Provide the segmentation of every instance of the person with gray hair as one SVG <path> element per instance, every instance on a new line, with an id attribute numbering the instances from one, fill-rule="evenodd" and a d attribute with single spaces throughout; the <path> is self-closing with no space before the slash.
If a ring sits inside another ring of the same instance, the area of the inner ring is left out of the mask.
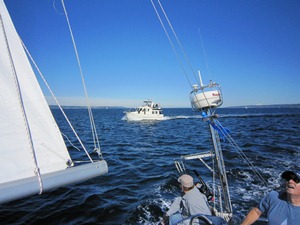
<path id="1" fill-rule="evenodd" d="M 300 177 L 297 173 L 290 171 L 286 171 L 282 173 L 281 178 L 285 180 L 285 191 L 281 193 L 275 192 L 277 191 L 272 191 L 263 198 L 257 206 L 252 208 L 244 220 L 241 225 L 249 225 L 253 223 L 263 214 L 267 215 L 269 225 L 300 225 Z"/>
<path id="2" fill-rule="evenodd" d="M 178 181 L 183 192 L 183 196 L 176 197 L 171 206 L 164 216 L 162 224 L 166 224 L 169 219 L 169 225 L 175 224 L 193 215 L 200 214 L 207 215 L 211 215 L 211 212 L 206 196 L 200 192 L 194 184 L 193 177 L 184 173 L 183 175 L 179 177 Z M 185 224 L 189 224 L 189 220 L 182 223 Z"/>

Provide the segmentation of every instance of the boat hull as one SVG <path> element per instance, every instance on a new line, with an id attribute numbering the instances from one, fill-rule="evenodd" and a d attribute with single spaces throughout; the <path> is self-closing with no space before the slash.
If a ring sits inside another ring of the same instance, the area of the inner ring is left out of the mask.
<path id="1" fill-rule="evenodd" d="M 162 120 L 164 119 L 164 115 L 162 114 L 148 114 L 140 113 L 133 111 L 135 112 L 126 112 L 126 116 L 127 120 L 132 121 L 151 120 Z"/>

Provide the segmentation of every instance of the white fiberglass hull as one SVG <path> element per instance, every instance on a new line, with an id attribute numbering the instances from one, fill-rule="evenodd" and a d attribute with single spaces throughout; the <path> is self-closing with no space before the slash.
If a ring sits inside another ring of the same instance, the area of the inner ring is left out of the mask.
<path id="1" fill-rule="evenodd" d="M 126 112 L 126 116 L 127 120 L 132 121 L 149 120 L 162 120 L 164 119 L 164 115 L 162 114 L 146 114 L 135 112 Z"/>

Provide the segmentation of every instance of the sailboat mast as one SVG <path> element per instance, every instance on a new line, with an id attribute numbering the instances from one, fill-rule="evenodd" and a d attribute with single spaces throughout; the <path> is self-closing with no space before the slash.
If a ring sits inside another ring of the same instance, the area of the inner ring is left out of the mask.
<path id="1" fill-rule="evenodd" d="M 217 176 L 219 177 L 222 193 L 219 193 L 223 195 L 224 203 L 227 213 L 232 213 L 232 208 L 229 190 L 228 185 L 228 181 L 227 179 L 225 166 L 220 141 L 219 135 L 217 130 L 213 127 L 214 121 L 214 116 L 211 112 L 210 110 L 206 110 L 207 115 L 210 120 L 209 126 L 212 140 L 213 148 L 214 153 L 216 162 L 217 162 Z"/>

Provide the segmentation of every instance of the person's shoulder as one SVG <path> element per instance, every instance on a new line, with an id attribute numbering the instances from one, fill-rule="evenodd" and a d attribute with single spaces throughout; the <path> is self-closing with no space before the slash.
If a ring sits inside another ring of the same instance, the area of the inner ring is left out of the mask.
<path id="1" fill-rule="evenodd" d="M 261 200 L 258 206 L 259 210 L 263 212 L 266 212 L 270 206 L 271 205 L 277 204 L 278 200 L 279 200 L 278 195 L 279 197 L 279 193 L 275 191 L 271 191 L 266 194 L 265 195 Z"/>
<path id="2" fill-rule="evenodd" d="M 191 191 L 198 194 L 203 195 L 203 193 L 201 193 L 201 192 L 195 185 L 192 190 L 191 188 Z"/>
<path id="3" fill-rule="evenodd" d="M 279 198 L 279 193 L 276 191 L 271 191 L 267 193 L 261 201 L 263 202 L 266 201 L 268 202 L 276 200 Z"/>
<path id="4" fill-rule="evenodd" d="M 270 191 L 269 194 L 270 196 L 274 197 L 278 197 L 279 195 L 279 193 L 278 192 L 273 190 L 274 191 Z"/>
<path id="5" fill-rule="evenodd" d="M 278 200 L 285 201 L 287 200 L 287 193 L 283 191 L 284 192 L 271 191 L 270 193 L 269 191 L 269 195 L 268 193 L 270 199 L 272 199 L 278 201 Z"/>
<path id="6" fill-rule="evenodd" d="M 187 192 L 186 193 L 185 195 L 188 196 L 193 196 L 201 194 L 201 193 L 195 185 L 194 187 Z"/>

